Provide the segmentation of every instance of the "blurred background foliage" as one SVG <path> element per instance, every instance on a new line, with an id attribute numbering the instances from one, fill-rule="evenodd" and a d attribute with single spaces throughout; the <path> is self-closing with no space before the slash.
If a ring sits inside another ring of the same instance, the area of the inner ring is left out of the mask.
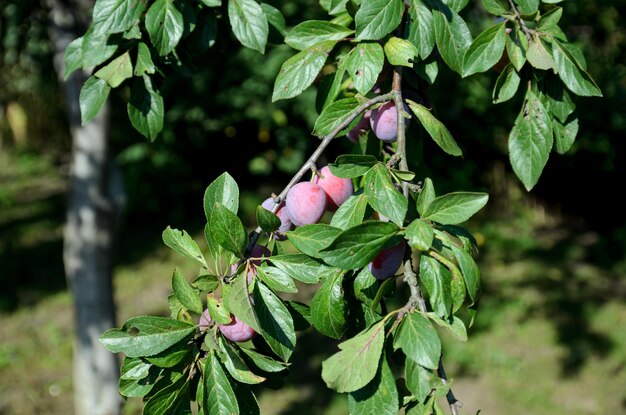
<path id="1" fill-rule="evenodd" d="M 568 36 L 584 49 L 590 70 L 606 97 L 602 99 L 576 99 L 581 132 L 567 155 L 553 154 L 536 188 L 528 195 L 512 173 L 507 156 L 507 137 L 521 104 L 521 96 L 501 105 L 491 104 L 491 91 L 498 73 L 493 72 L 463 80 L 450 71 L 441 70 L 436 83 L 426 91 L 435 112 L 462 146 L 465 156 L 457 160 L 445 155 L 427 140 L 417 140 L 412 159 L 420 175 L 432 176 L 438 191 L 484 189 L 492 195 L 487 211 L 469 226 L 482 244 L 480 259 L 484 277 L 483 304 L 468 344 L 451 344 L 447 349 L 450 375 L 457 378 L 460 399 L 467 401 L 468 414 L 482 407 L 486 413 L 533 414 L 575 414 L 626 413 L 626 341 L 623 328 L 626 324 L 626 226 L 621 191 L 626 174 L 625 142 L 626 124 L 626 0 L 565 1 L 562 24 Z M 273 44 L 264 55 L 239 47 L 222 17 L 215 38 L 186 39 L 178 56 L 182 62 L 193 62 L 192 68 L 170 63 L 161 82 L 167 110 L 164 133 L 151 144 L 131 128 L 125 109 L 129 91 L 122 87 L 112 94 L 111 136 L 117 160 L 122 169 L 129 201 L 120 229 L 117 279 L 120 320 L 131 315 L 164 311 L 170 273 L 177 261 L 161 248 L 160 233 L 168 225 L 200 232 L 202 219 L 201 198 L 207 183 L 227 169 L 243 187 L 243 210 L 251 224 L 253 207 L 270 193 L 279 191 L 317 143 L 310 133 L 316 116 L 314 88 L 293 100 L 271 103 L 271 89 L 281 63 L 294 52 L 280 43 L 280 33 L 272 33 Z M 61 255 L 68 154 L 71 148 L 64 104 L 52 63 L 47 28 L 48 11 L 43 0 L 0 0 L 0 413 L 71 413 L 69 365 L 71 322 Z M 346 409 L 323 388 L 319 376 L 319 362 L 334 349 L 330 343 L 326 350 L 305 350 L 301 356 L 314 356 L 289 374 L 296 386 L 279 392 L 283 408 L 272 407 L 272 392 L 260 400 L 269 413 L 343 413 Z M 307 19 L 326 18 L 315 0 L 267 1 L 284 13 L 288 27 Z M 475 32 L 491 22 L 477 1 L 464 11 Z M 340 139 L 328 150 L 326 162 L 354 149 L 348 140 Z M 303 344 L 320 344 L 307 333 Z M 32 360 L 43 348 L 49 351 L 43 359 Z M 421 136 L 414 122 L 410 133 Z"/>

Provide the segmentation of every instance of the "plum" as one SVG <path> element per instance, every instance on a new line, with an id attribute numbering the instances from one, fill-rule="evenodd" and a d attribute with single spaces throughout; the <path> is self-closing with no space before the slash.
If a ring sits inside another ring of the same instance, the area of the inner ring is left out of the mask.
<path id="1" fill-rule="evenodd" d="M 244 323 L 235 316 L 231 314 L 231 322 L 227 324 L 219 324 L 218 328 L 223 335 L 228 339 L 235 342 L 244 342 L 250 340 L 256 333 L 253 328 Z M 201 316 L 199 322 L 199 327 L 201 331 L 207 331 L 211 318 L 207 308 Z"/>
<path id="2" fill-rule="evenodd" d="M 372 111 L 370 121 L 372 130 L 376 136 L 378 138 L 382 141 L 389 142 L 394 142 L 397 138 L 397 112 L 393 101 L 388 101 L 378 108 Z M 409 119 L 405 117 L 405 126 L 408 127 Z M 409 111 L 408 107 L 404 104 L 405 111 Z"/>
<path id="3" fill-rule="evenodd" d="M 319 170 L 320 176 L 316 176 L 315 181 L 323 189 L 327 196 L 326 205 L 326 209 L 331 212 L 336 211 L 339 206 L 341 205 L 353 194 L 354 190 L 353 184 L 351 179 L 341 178 L 333 175 L 328 166 L 325 166 Z"/>
<path id="4" fill-rule="evenodd" d="M 293 186 L 287 194 L 285 203 L 287 212 L 292 223 L 296 226 L 300 226 L 317 223 L 322 217 L 325 211 L 327 198 L 325 191 L 320 185 L 310 182 L 300 182 Z"/>
<path id="5" fill-rule="evenodd" d="M 404 258 L 406 247 L 404 241 L 399 244 L 382 250 L 380 252 L 368 266 L 372 274 L 379 280 L 384 280 L 394 275 L 400 266 Z"/>

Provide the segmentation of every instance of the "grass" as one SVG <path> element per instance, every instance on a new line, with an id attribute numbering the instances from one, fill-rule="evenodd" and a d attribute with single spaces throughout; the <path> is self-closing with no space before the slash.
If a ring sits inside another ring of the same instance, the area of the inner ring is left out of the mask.
<path id="1" fill-rule="evenodd" d="M 468 343 L 460 343 L 444 337 L 445 362 L 457 396 L 464 404 L 462 414 L 509 414 L 559 415 L 626 414 L 626 285 L 623 277 L 624 261 L 601 266 L 596 257 L 610 241 L 576 223 L 548 213 L 539 205 L 525 202 L 508 216 L 489 220 L 485 217 L 469 226 L 482 244 L 480 259 L 483 278 L 483 291 L 476 324 L 470 330 Z M 0 315 L 0 414 L 72 414 L 71 344 L 73 331 L 71 298 L 66 291 L 60 260 L 62 211 L 62 178 L 50 164 L 24 168 L 21 174 L 12 173 L 10 187 L 4 169 L 0 169 L 0 272 L 2 285 Z M 167 225 L 156 223 L 152 228 L 137 230 L 127 229 L 115 274 L 116 299 L 119 321 L 141 314 L 163 313 L 167 306 L 167 295 L 171 292 L 170 277 L 174 267 L 180 267 L 190 279 L 196 271 L 196 267 L 159 243 L 160 231 Z M 345 397 L 326 390 L 320 377 L 321 362 L 336 350 L 336 343 L 307 330 L 299 336 L 292 367 L 284 380 L 258 389 L 262 413 L 268 415 L 346 414 L 347 409 Z M 126 414 L 140 413 L 141 403 L 131 399 L 125 409 Z M 201 241 L 201 227 L 187 229 Z M 23 192 L 19 189 L 38 189 L 36 192 Z"/>

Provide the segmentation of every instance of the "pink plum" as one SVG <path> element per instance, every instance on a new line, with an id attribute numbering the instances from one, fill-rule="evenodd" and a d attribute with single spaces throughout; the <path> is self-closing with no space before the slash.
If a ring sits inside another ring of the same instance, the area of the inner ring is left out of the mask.
<path id="1" fill-rule="evenodd" d="M 235 316 L 231 314 L 231 322 L 227 324 L 219 324 L 218 328 L 223 335 L 228 339 L 235 342 L 244 342 L 250 340 L 256 333 L 253 328 L 252 328 L 240 320 Z M 211 318 L 207 308 L 201 316 L 199 322 L 200 331 L 206 331 L 211 321 Z"/>
<path id="2" fill-rule="evenodd" d="M 373 110 L 370 119 L 371 127 L 376 137 L 385 142 L 394 142 L 397 138 L 397 112 L 393 100 L 385 103 L 377 109 Z M 405 126 L 408 126 L 409 120 L 408 117 L 405 121 Z M 409 111 L 408 107 L 404 105 L 406 111 Z"/>
<path id="3" fill-rule="evenodd" d="M 292 227 L 292 223 L 285 207 L 285 203 L 284 202 L 279 205 L 279 209 L 275 212 L 276 216 L 280 219 L 281 223 L 280 227 L 277 230 L 282 233 L 289 231 Z M 267 198 L 262 204 L 261 206 L 266 209 L 270 211 L 272 210 L 275 204 L 272 198 Z"/>
<path id="4" fill-rule="evenodd" d="M 401 264 L 405 254 L 405 243 L 401 242 L 400 244 L 381 250 L 381 251 L 368 266 L 372 274 L 379 280 L 384 280 L 395 274 Z"/>
<path id="5" fill-rule="evenodd" d="M 327 210 L 332 212 L 337 210 L 337 208 L 343 204 L 352 194 L 354 190 L 353 184 L 351 179 L 341 178 L 333 175 L 328 166 L 324 166 L 319 172 L 321 176 L 316 176 L 315 183 L 322 187 L 327 196 L 326 206 Z"/>
<path id="6" fill-rule="evenodd" d="M 300 182 L 293 186 L 287 194 L 285 203 L 287 211 L 292 223 L 296 226 L 300 226 L 317 223 L 322 217 L 325 211 L 327 198 L 325 191 L 320 185 L 309 182 Z"/>

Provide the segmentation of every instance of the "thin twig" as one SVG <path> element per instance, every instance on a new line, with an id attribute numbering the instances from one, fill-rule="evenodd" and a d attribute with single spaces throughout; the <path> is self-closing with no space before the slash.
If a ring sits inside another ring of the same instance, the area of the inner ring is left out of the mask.
<path id="1" fill-rule="evenodd" d="M 450 408 L 452 415 L 459 415 L 458 409 L 463 406 L 461 402 L 457 400 L 451 388 L 449 388 L 446 398 Z M 439 377 L 444 385 L 448 385 L 447 376 L 441 358 L 440 358 L 438 367 L 437 371 Z"/>
<path id="2" fill-rule="evenodd" d="M 536 33 L 536 31 L 528 28 L 524 20 L 521 16 L 521 14 L 515 5 L 513 1 L 514 0 L 509 0 L 509 3 L 515 15 L 516 19 L 520 24 L 522 30 L 530 42 L 532 39 L 532 35 Z"/>

